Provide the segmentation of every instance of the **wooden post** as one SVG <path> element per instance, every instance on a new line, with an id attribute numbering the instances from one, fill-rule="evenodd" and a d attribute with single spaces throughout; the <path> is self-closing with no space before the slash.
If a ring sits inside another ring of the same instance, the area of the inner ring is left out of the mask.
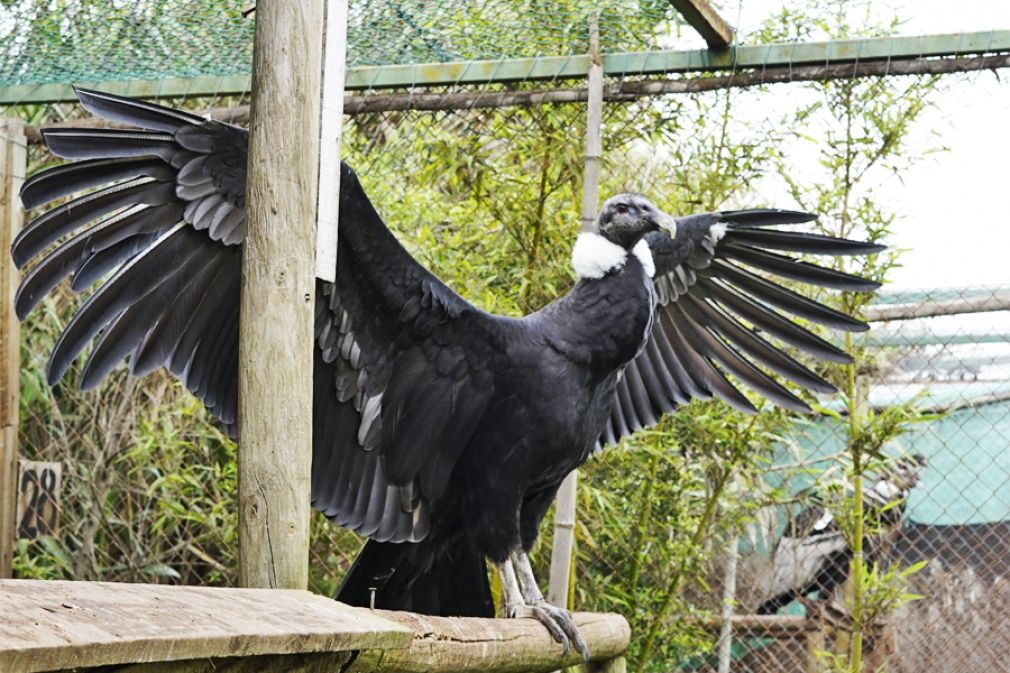
<path id="1" fill-rule="evenodd" d="M 256 11 L 247 195 L 248 230 L 242 266 L 239 360 L 239 580 L 242 586 L 303 589 L 307 586 L 310 501 L 313 317 L 314 282 L 313 269 L 317 197 L 323 1 L 259 0 Z"/>
<path id="2" fill-rule="evenodd" d="M 9 254 L 13 238 L 22 227 L 24 214 L 18 195 L 25 176 L 27 149 L 23 121 L 12 118 L 1 118 L 0 123 L 0 578 L 11 578 L 15 537 L 15 521 L 17 476 L 19 405 L 20 397 L 19 324 L 13 309 L 18 273 Z"/>
<path id="3" fill-rule="evenodd" d="M 598 20 L 594 14 L 589 23 L 591 64 L 588 75 L 588 87 L 585 171 L 581 218 L 581 231 L 591 230 L 596 216 L 599 187 L 599 169 L 601 154 L 602 99 L 603 95 L 603 63 L 599 39 Z M 577 489 L 577 471 L 573 470 L 564 480 L 558 492 L 555 509 L 555 527 L 552 551 L 548 600 L 556 605 L 568 608 L 569 586 L 571 575 Z"/>

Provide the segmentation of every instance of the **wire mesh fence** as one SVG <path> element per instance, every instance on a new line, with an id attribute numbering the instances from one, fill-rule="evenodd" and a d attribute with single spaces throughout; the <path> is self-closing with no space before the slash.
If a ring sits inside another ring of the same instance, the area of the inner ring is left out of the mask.
<path id="1" fill-rule="evenodd" d="M 646 670 L 827 671 L 852 639 L 851 537 L 816 538 L 849 514 L 853 493 L 851 419 L 905 409 L 900 437 L 880 431 L 866 470 L 867 554 L 883 573 L 926 566 L 872 590 L 897 592 L 865 626 L 868 661 L 898 672 L 998 670 L 1005 630 L 1010 509 L 1010 368 L 1007 288 L 954 287 L 884 295 L 862 310 L 874 329 L 849 345 L 860 353 L 851 390 L 839 368 L 824 371 L 847 395 L 819 400 L 821 414 L 802 419 L 765 407 L 756 418 L 730 412 L 717 403 L 697 403 L 588 463 L 580 493 L 577 570 L 570 598 L 572 608 L 620 611 L 634 624 L 633 660 Z M 586 109 L 578 100 L 544 103 L 531 96 L 518 105 L 472 106 L 472 93 L 538 91 L 560 83 L 520 83 L 395 90 L 409 104 L 356 112 L 345 119 L 344 153 L 385 218 L 415 256 L 462 294 L 489 311 L 517 315 L 537 309 L 570 287 L 569 248 L 578 224 Z M 64 291 L 31 318 L 22 343 L 22 457 L 64 463 L 60 527 L 53 535 L 19 543 L 17 572 L 22 576 L 215 584 L 235 583 L 234 448 L 178 384 L 160 373 L 140 382 L 119 372 L 97 392 L 79 394 L 65 383 L 52 393 L 44 383 L 44 360 L 77 298 Z M 879 80 L 708 91 L 687 96 L 643 95 L 610 100 L 604 108 L 603 195 L 626 190 L 642 191 L 676 213 L 757 205 L 800 206 L 823 213 L 822 227 L 858 237 L 860 219 L 888 222 L 871 195 L 851 193 L 860 208 L 844 216 L 831 189 L 811 193 L 807 186 L 841 170 L 803 142 L 806 136 L 832 146 L 831 131 L 855 119 L 869 127 L 858 140 L 887 160 L 864 167 L 872 185 L 898 160 L 887 116 L 863 117 L 874 101 L 913 120 L 936 79 L 896 79 L 893 89 Z M 104 26 L 82 6 L 77 22 L 51 17 L 50 4 L 24 1 L 0 9 L 0 29 L 8 31 L 2 76 L 10 83 L 236 74 L 248 66 L 251 24 L 237 2 L 196 13 L 190 3 L 141 2 Z M 563 11 L 548 11 L 538 3 L 351 3 L 351 63 L 378 64 L 583 54 L 587 19 L 599 3 L 570 2 Z M 677 37 L 674 12 L 666 1 L 611 3 L 600 17 L 605 50 L 665 48 Z M 332 595 L 361 540 L 316 518 L 311 555 L 313 590 Z M 834 554 L 834 577 L 797 597 L 754 616 L 810 559 L 809 548 Z M 71 103 L 6 108 L 37 126 L 83 116 Z M 200 110 L 242 106 L 243 96 L 210 96 L 163 102 Z M 897 460 L 921 455 L 915 475 L 889 489 Z M 221 44 L 209 59 L 179 49 L 181 31 L 197 44 Z M 533 560 L 544 578 L 551 536 L 547 526 Z M 728 600 L 733 615 L 732 640 L 718 649 Z M 421 93 L 441 101 L 433 110 L 411 109 L 410 98 Z M 32 171 L 54 162 L 37 144 L 30 159 Z M 104 36 L 85 52 L 68 34 Z M 966 310 L 987 312 L 907 319 L 898 317 Z M 181 59 L 156 58 L 159 39 Z M 606 83 L 617 88 L 643 79 L 630 74 Z M 825 108 L 850 110 L 849 118 L 823 113 Z M 41 21 L 28 30 L 23 17 L 36 13 Z M 156 16 L 155 30 L 135 26 Z M 31 52 L 41 42 L 59 49 Z"/>

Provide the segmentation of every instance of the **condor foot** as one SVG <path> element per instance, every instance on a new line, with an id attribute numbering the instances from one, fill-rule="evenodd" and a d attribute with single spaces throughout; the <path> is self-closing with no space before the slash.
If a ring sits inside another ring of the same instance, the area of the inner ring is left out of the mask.
<path id="1" fill-rule="evenodd" d="M 508 617 L 519 618 L 534 618 L 544 625 L 555 641 L 561 644 L 563 651 L 563 656 L 567 656 L 572 647 L 580 654 L 583 662 L 588 662 L 590 653 L 588 648 L 573 620 L 569 611 L 550 604 L 544 599 L 532 604 L 520 604 L 506 608 Z"/>

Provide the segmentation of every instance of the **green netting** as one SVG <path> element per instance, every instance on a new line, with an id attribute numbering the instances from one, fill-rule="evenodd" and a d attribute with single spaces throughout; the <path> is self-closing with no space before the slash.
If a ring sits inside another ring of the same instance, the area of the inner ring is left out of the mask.
<path id="1" fill-rule="evenodd" d="M 16 0 L 0 3 L 0 87 L 23 85 L 248 74 L 251 64 L 254 19 L 241 16 L 251 0 Z M 602 4 L 595 0 L 546 1 L 460 0 L 358 0 L 350 3 L 348 30 L 348 65 L 374 65 L 578 54 L 587 52 L 589 16 L 598 11 L 602 44 L 606 50 L 649 50 L 668 38 L 675 13 L 668 0 L 618 0 Z"/>

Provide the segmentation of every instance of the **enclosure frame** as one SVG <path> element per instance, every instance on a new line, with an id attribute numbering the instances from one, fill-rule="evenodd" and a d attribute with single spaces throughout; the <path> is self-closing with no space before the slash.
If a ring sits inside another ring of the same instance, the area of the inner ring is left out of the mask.
<path id="1" fill-rule="evenodd" d="M 588 138 L 586 155 L 587 181 L 582 221 L 592 218 L 586 204 L 595 205 L 591 164 L 599 162 L 599 115 L 591 111 L 600 101 L 710 88 L 722 88 L 807 79 L 985 69 L 1010 66 L 1010 30 L 927 36 L 897 37 L 756 46 L 733 46 L 733 31 L 704 0 L 670 0 L 708 42 L 710 49 L 613 53 L 442 63 L 347 67 L 342 92 L 409 89 L 408 93 L 360 95 L 324 107 L 353 112 L 356 105 L 363 111 L 398 109 L 423 109 L 426 92 L 441 87 L 479 87 L 520 82 L 578 82 L 589 79 L 588 89 L 548 89 L 540 100 L 536 90 L 519 92 L 520 98 L 508 99 L 508 93 L 461 94 L 457 108 L 485 107 L 474 95 L 500 96 L 498 103 L 485 106 L 581 101 L 589 101 L 590 131 L 596 126 L 597 139 Z M 254 149 L 257 143 L 256 126 L 268 108 L 267 100 L 285 101 L 279 81 L 267 85 L 259 68 L 251 76 L 207 77 L 81 83 L 109 92 L 145 97 L 192 97 L 246 94 L 255 88 L 252 118 Z M 10 309 L 17 275 L 5 250 L 20 224 L 16 194 L 24 174 L 26 144 L 33 136 L 20 135 L 9 122 L 3 135 L 4 176 L 0 191 L 3 260 L 0 289 L 0 342 L 17 345 L 17 322 Z M 0 396 L 0 439 L 4 440 L 0 450 L 0 577 L 9 576 L 12 535 L 4 535 L 5 526 L 13 520 L 13 460 L 16 444 L 18 360 L 16 348 L 0 349 Z M 269 541 L 250 536 L 244 527 L 244 540 L 256 539 L 257 559 L 243 575 L 243 584 L 304 589 L 305 579 L 296 572 L 276 572 L 276 565 L 307 567 L 307 527 L 304 542 L 283 547 L 291 550 L 291 559 L 275 565 Z M 66 102 L 77 99 L 69 85 L 51 84 L 0 88 L 0 104 Z M 1010 297 L 987 302 L 938 306 L 917 306 L 879 310 L 879 319 L 893 319 L 906 313 L 912 317 L 1010 308 Z M 305 306 L 284 294 L 275 294 L 264 309 L 247 309 L 244 298 L 243 311 L 269 318 L 268 332 L 277 323 L 290 327 L 291 321 L 277 317 L 295 309 L 290 320 L 304 323 Z M 259 390 L 290 390 L 302 409 L 290 412 L 305 429 L 311 427 L 311 403 L 305 405 L 305 372 L 301 372 L 283 384 L 275 380 L 263 384 Z M 258 266 L 265 270 L 270 259 L 303 259 L 306 240 L 315 241 L 315 230 L 301 233 L 301 252 L 280 251 L 277 238 L 272 239 L 261 258 L 250 257 L 244 266 L 243 285 L 250 280 L 246 270 Z M 278 18 L 276 39 L 305 30 L 312 18 L 297 11 L 273 13 L 267 10 L 276 3 L 262 1 L 259 16 L 285 17 L 293 23 L 285 24 Z M 270 509 L 287 509 L 307 521 L 306 502 L 295 502 L 307 492 L 307 474 L 290 492 L 270 501 L 288 503 Z M 604 77 L 687 75 L 694 78 L 647 80 L 613 88 L 604 87 Z M 595 670 L 621 670 L 627 638 L 613 647 Z M 320 207 L 316 193 L 270 194 L 278 202 L 293 201 L 313 210 Z M 288 461 L 280 452 L 265 450 L 258 472 L 276 471 Z M 304 121 L 277 109 L 276 125 L 288 124 L 288 131 L 304 137 Z M 251 212 L 262 194 L 276 189 L 267 179 L 250 187 Z M 810 631 L 809 623 L 780 618 L 781 632 Z M 286 329 L 292 344 L 311 343 L 311 318 L 309 322 L 309 338 L 301 331 Z M 240 464 L 249 460 L 254 443 L 244 433 Z M 302 170 L 319 177 L 318 151 L 305 153 L 316 165 Z M 244 394 L 260 414 L 268 398 Z M 897 345 L 907 343 L 882 335 L 869 342 L 881 345 Z M 297 268 L 270 269 L 264 277 L 268 282 Z M 301 61 L 280 59 L 277 67 L 300 68 Z M 478 670 L 484 664 L 479 660 L 468 661 L 467 670 Z M 314 225 L 316 217 L 295 217 L 293 221 Z M 301 440 L 299 451 L 310 457 L 311 447 Z M 994 341 L 1010 341 L 1010 335 L 992 335 Z M 567 660 L 555 657 L 549 666 L 558 667 Z M 245 358 L 243 369 L 255 367 L 252 358 Z M 560 588 L 552 586 L 552 595 L 557 601 Z M 541 637 L 535 647 L 550 646 Z M 333 4 L 346 8 L 346 0 L 337 0 Z M 443 93 L 431 93 L 444 101 L 449 98 Z M 250 230 L 260 225 L 251 216 Z M 600 84 L 594 87 L 594 68 Z M 311 315 L 311 299 L 306 293 L 308 308 Z M 318 104 L 319 94 L 308 96 Z M 272 423 L 274 430 L 288 425 Z M 455 620 L 465 629 L 467 620 Z M 722 79 L 704 76 L 721 73 Z M 303 277 L 296 287 L 306 286 Z M 275 397 L 268 405 L 276 408 Z M 250 350 L 262 353 L 270 349 Z M 243 500 L 240 510 L 247 510 Z M 244 325 L 252 324 L 246 317 Z"/>

